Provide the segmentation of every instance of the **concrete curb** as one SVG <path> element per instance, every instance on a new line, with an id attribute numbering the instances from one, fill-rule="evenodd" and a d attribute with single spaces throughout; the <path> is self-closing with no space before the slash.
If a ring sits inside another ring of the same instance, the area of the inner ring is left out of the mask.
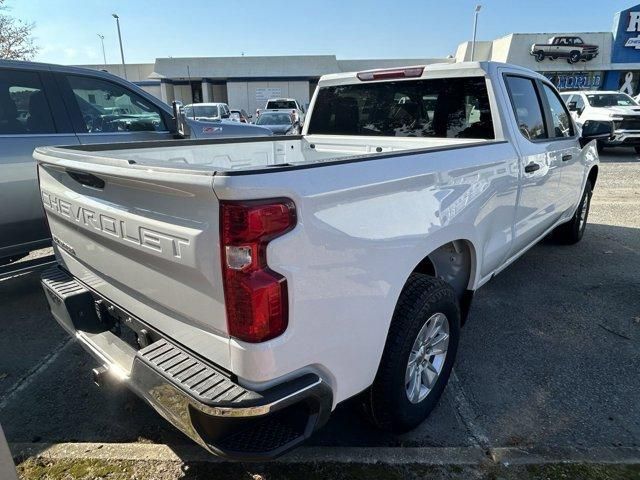
<path id="1" fill-rule="evenodd" d="M 441 466 L 446 465 L 468 466 L 485 464 L 518 465 L 574 464 L 605 464 L 640 465 L 640 447 L 600 447 L 586 448 L 564 447 L 526 448 L 507 447 L 503 448 L 490 448 L 486 451 L 478 447 L 344 447 L 303 447 L 292 452 L 276 461 L 287 464 L 326 463 Z M 58 460 L 92 459 L 110 461 L 141 461 L 183 463 L 221 463 L 225 461 L 212 455 L 195 445 L 187 445 L 170 447 L 166 445 L 135 443 L 61 443 L 55 444 L 35 443 L 14 443 L 9 445 L 15 459 L 31 457 Z"/>

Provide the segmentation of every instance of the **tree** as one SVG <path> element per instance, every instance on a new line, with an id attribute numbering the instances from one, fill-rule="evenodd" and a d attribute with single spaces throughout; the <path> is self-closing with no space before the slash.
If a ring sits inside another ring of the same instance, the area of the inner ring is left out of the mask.
<path id="1" fill-rule="evenodd" d="M 0 59 L 30 60 L 37 53 L 39 49 L 34 43 L 32 32 L 34 27 L 34 23 L 27 23 L 5 14 L 1 11 L 8 9 L 5 5 L 5 0 L 0 0 Z"/>

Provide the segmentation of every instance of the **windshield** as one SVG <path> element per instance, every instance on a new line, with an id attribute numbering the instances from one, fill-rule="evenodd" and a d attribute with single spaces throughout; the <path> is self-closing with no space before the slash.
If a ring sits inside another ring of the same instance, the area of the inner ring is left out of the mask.
<path id="1" fill-rule="evenodd" d="M 591 94 L 587 95 L 588 103 L 593 107 L 601 107 L 624 106 L 635 106 L 639 105 L 631 97 L 626 94 L 622 93 L 606 93 L 604 94 Z"/>
<path id="2" fill-rule="evenodd" d="M 272 101 L 268 101 L 266 108 L 267 109 L 297 109 L 297 106 L 295 101 L 282 100 L 276 100 Z"/>
<path id="3" fill-rule="evenodd" d="M 194 117 L 203 117 L 214 118 L 219 116 L 218 107 L 214 105 L 189 105 L 184 107 L 185 116 L 193 118 Z"/>
<path id="4" fill-rule="evenodd" d="M 263 113 L 258 119 L 256 123 L 258 125 L 284 125 L 291 124 L 291 118 L 289 114 L 285 113 Z"/>

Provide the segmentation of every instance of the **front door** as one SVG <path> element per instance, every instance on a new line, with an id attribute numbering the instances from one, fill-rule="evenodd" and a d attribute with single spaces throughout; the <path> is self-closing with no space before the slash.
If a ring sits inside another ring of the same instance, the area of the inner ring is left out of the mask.
<path id="1" fill-rule="evenodd" d="M 72 113 L 74 125 L 81 144 L 127 142 L 169 139 L 173 138 L 166 123 L 166 117 L 158 106 L 146 98 L 118 83 L 88 75 L 64 74 L 60 80 L 66 92 L 66 100 Z"/>

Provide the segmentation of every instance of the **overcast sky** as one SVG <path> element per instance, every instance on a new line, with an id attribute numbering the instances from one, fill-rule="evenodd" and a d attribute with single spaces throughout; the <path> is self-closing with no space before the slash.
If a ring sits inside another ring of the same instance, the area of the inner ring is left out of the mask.
<path id="1" fill-rule="evenodd" d="M 120 14 L 126 63 L 152 63 L 156 57 L 203 56 L 269 55 L 334 54 L 341 59 L 375 58 L 442 57 L 454 53 L 458 44 L 471 38 L 474 4 L 482 3 L 478 31 L 478 40 L 489 40 L 514 32 L 548 32 L 611 31 L 614 12 L 633 6 L 635 2 L 615 0 L 487 0 L 478 2 L 465 0 L 418 0 L 368 1 L 362 0 L 296 1 L 274 0 L 110 0 L 8 0 L 9 14 L 36 24 L 35 33 L 37 44 L 42 48 L 35 60 L 63 64 L 88 64 L 103 63 L 99 34 L 104 34 L 107 63 L 115 63 L 120 61 L 115 21 L 110 14 Z"/>

